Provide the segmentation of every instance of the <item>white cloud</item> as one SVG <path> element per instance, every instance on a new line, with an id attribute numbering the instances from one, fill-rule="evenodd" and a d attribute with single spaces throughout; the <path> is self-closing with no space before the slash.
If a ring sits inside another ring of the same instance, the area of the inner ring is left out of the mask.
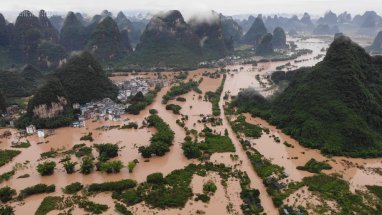
<path id="1" fill-rule="evenodd" d="M 110 10 L 115 13 L 121 10 L 136 10 L 159 11 L 174 9 L 178 9 L 185 13 L 186 17 L 193 12 L 212 10 L 229 15 L 248 13 L 254 14 L 261 13 L 265 14 L 284 13 L 302 13 L 306 11 L 313 14 L 321 14 L 330 9 L 338 13 L 345 11 L 353 13 L 362 13 L 366 10 L 374 10 L 381 15 L 382 11 L 382 5 L 380 0 L 1 0 L 1 12 L 19 12 L 26 9 L 36 12 L 40 9 L 44 9 L 48 11 L 64 12 L 72 10 L 85 12 L 90 14 L 99 13 L 104 9 Z"/>

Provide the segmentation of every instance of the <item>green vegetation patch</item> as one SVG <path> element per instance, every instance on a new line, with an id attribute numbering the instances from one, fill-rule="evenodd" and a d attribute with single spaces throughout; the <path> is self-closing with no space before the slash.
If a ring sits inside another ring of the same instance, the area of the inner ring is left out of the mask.
<path id="1" fill-rule="evenodd" d="M 121 129 L 130 129 L 135 128 L 133 129 L 138 129 L 138 125 L 137 122 L 129 122 L 129 123 L 122 126 L 121 125 Z"/>
<path id="2" fill-rule="evenodd" d="M 82 141 L 88 141 L 93 142 L 94 140 L 92 136 L 92 132 L 90 132 L 86 134 L 79 139 Z"/>
<path id="3" fill-rule="evenodd" d="M 367 185 L 369 186 L 366 186 L 368 190 L 369 190 L 382 200 L 382 186 L 371 185 Z"/>
<path id="4" fill-rule="evenodd" d="M 123 204 L 117 203 L 115 205 L 115 210 L 119 213 L 123 215 L 133 215 Z"/>
<path id="5" fill-rule="evenodd" d="M 99 157 L 97 158 L 101 161 L 106 161 L 110 159 L 118 156 L 118 154 L 119 148 L 117 144 L 105 143 L 107 144 L 95 144 L 94 146 L 97 150 L 99 153 Z"/>
<path id="6" fill-rule="evenodd" d="M 26 189 L 21 190 L 18 196 L 19 201 L 20 200 L 24 200 L 23 199 L 32 195 L 46 193 L 51 193 L 55 191 L 55 185 L 38 184 L 33 186 L 25 188 Z"/>
<path id="7" fill-rule="evenodd" d="M 126 179 L 124 180 L 112 182 L 106 182 L 98 184 L 99 183 L 94 183 L 89 185 L 88 190 L 90 192 L 97 192 L 116 191 L 121 191 L 133 188 L 137 186 L 137 182 L 134 180 L 128 179 Z"/>
<path id="8" fill-rule="evenodd" d="M 303 166 L 298 166 L 297 169 L 300 170 L 307 171 L 313 173 L 319 173 L 323 170 L 328 170 L 333 168 L 327 163 L 325 162 L 320 162 L 312 158 Z"/>
<path id="9" fill-rule="evenodd" d="M 186 102 L 186 98 L 182 97 L 178 97 L 177 96 L 176 101 L 185 102 Z"/>
<path id="10" fill-rule="evenodd" d="M 12 170 L 8 172 L 6 172 L 0 175 L 0 183 L 1 183 L 10 179 L 15 173 L 15 172 L 16 171 Z"/>
<path id="11" fill-rule="evenodd" d="M 209 91 L 205 95 L 208 100 L 212 103 L 212 112 L 214 116 L 219 116 L 221 112 L 219 105 L 220 99 L 220 97 L 222 93 L 224 86 L 225 81 L 226 79 L 226 75 L 224 74 L 220 85 L 216 91 L 215 92 Z"/>
<path id="12" fill-rule="evenodd" d="M 171 104 L 167 104 L 165 108 L 167 109 L 165 110 L 171 110 L 174 114 L 178 114 L 179 116 L 181 108 L 179 105 Z"/>
<path id="13" fill-rule="evenodd" d="M 212 134 L 207 134 L 206 137 L 205 141 L 201 143 L 200 148 L 202 150 L 207 152 L 211 154 L 216 153 L 230 152 L 234 152 L 236 151 L 235 147 L 232 142 L 232 141 L 228 136 L 224 136 Z"/>
<path id="14" fill-rule="evenodd" d="M 16 190 L 15 190 L 8 186 L 7 186 L 0 188 L 0 201 L 3 203 L 5 203 L 11 200 L 12 200 L 13 196 L 16 195 Z"/>
<path id="15" fill-rule="evenodd" d="M 37 170 L 40 174 L 40 175 L 44 176 L 51 175 L 54 173 L 54 168 L 56 167 L 56 163 L 53 161 L 46 161 L 43 163 L 41 163 L 37 165 Z"/>
<path id="16" fill-rule="evenodd" d="M 164 122 L 162 118 L 155 114 L 151 114 L 147 119 L 149 126 L 154 126 L 157 130 L 157 132 L 151 137 L 149 146 L 141 146 L 138 150 L 144 158 L 148 158 L 152 156 L 152 154 L 154 154 L 158 156 L 162 156 L 167 152 L 168 152 L 170 147 L 173 143 L 174 137 L 174 133 L 168 124 Z"/>
<path id="17" fill-rule="evenodd" d="M 66 194 L 74 194 L 80 191 L 81 189 L 82 191 L 83 186 L 82 184 L 78 182 L 74 182 L 74 183 L 68 185 L 63 188 L 63 192 Z"/>
<path id="18" fill-rule="evenodd" d="M 171 87 L 170 89 L 163 97 L 162 103 L 166 105 L 168 101 L 173 99 L 178 96 L 185 94 L 193 90 L 198 93 L 200 92 L 200 89 L 198 88 L 199 84 L 198 82 L 191 80 L 187 81 L 189 82 L 181 82 L 177 85 Z"/>
<path id="19" fill-rule="evenodd" d="M 0 214 L 5 215 L 14 215 L 14 211 L 13 207 L 6 205 L 4 206 L 0 206 Z"/>
<path id="20" fill-rule="evenodd" d="M 231 121 L 231 125 L 234 132 L 237 133 L 241 133 L 245 135 L 247 137 L 260 138 L 262 134 L 262 129 L 261 127 L 257 125 L 251 124 L 245 121 L 245 116 L 241 115 L 237 117 L 238 118 L 234 121 Z"/>
<path id="21" fill-rule="evenodd" d="M 6 164 L 12 160 L 12 159 L 21 153 L 21 151 L 15 150 L 0 150 L 0 167 Z"/>
<path id="22" fill-rule="evenodd" d="M 139 114 L 141 110 L 145 109 L 148 105 L 152 104 L 153 101 L 157 94 L 161 89 L 162 88 L 158 85 L 157 85 L 154 90 L 149 91 L 146 95 L 144 95 L 140 92 L 137 93 L 130 101 L 131 104 L 129 106 L 126 110 L 126 112 L 132 114 L 137 115 Z"/>
<path id="23" fill-rule="evenodd" d="M 107 211 L 109 207 L 107 205 L 95 203 L 95 202 L 87 200 L 80 200 L 78 203 L 79 208 L 81 208 L 85 210 L 87 212 L 89 212 L 93 214 L 101 214 Z"/>
<path id="24" fill-rule="evenodd" d="M 63 197 L 53 196 L 48 196 L 43 199 L 43 200 L 35 213 L 35 215 L 45 215 L 54 210 L 59 210 L 62 203 L 64 199 Z"/>
<path id="25" fill-rule="evenodd" d="M 309 187 L 307 188 L 311 191 L 320 193 L 320 196 L 325 199 L 334 200 L 339 205 L 341 209 L 340 214 L 379 214 L 379 208 L 374 208 L 363 201 L 363 197 L 359 194 L 353 194 L 350 190 L 348 182 L 342 179 L 337 175 L 319 174 L 311 177 L 307 177 L 303 179 L 303 183 Z"/>

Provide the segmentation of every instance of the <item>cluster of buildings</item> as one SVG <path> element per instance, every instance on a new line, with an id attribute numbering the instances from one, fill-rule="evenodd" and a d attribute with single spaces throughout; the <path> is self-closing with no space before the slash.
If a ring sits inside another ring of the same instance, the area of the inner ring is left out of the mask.
<path id="1" fill-rule="evenodd" d="M 86 103 L 85 105 L 73 104 L 73 109 L 78 110 L 79 110 L 78 121 L 73 122 L 72 125 L 74 127 L 82 127 L 86 126 L 85 121 L 89 119 L 100 120 L 102 119 L 107 120 L 114 121 L 118 121 L 122 118 L 120 116 L 125 113 L 125 110 L 127 106 L 123 104 L 118 104 L 109 98 L 105 98 L 105 99 L 98 101 Z"/>
<path id="2" fill-rule="evenodd" d="M 119 88 L 119 92 L 118 99 L 123 102 L 127 102 L 130 96 L 137 94 L 138 92 L 142 92 L 144 96 L 149 90 L 149 83 L 145 80 L 137 78 L 135 78 L 135 79 L 123 81 L 124 82 L 119 82 L 115 83 L 118 88 Z"/>
<path id="3" fill-rule="evenodd" d="M 19 130 L 19 133 L 20 137 L 28 135 L 32 135 L 36 133 L 39 138 L 45 138 L 45 137 L 53 135 L 55 131 L 53 130 L 55 129 L 36 129 L 36 126 L 34 125 L 28 125 L 25 130 Z"/>

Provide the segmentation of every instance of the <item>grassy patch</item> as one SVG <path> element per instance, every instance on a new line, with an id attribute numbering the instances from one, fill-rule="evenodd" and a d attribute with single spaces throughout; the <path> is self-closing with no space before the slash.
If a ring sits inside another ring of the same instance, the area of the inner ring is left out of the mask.
<path id="1" fill-rule="evenodd" d="M 63 200 L 64 200 L 63 197 L 53 196 L 48 196 L 43 199 L 43 200 L 35 213 L 35 215 L 45 215 L 54 210 L 56 210 L 60 209 L 59 207 Z"/>
<path id="2" fill-rule="evenodd" d="M 0 167 L 6 164 L 12 160 L 12 159 L 21 153 L 21 151 L 15 150 L 0 150 Z"/>
<path id="3" fill-rule="evenodd" d="M 232 142 L 230 138 L 227 136 L 216 135 L 212 134 L 208 134 L 206 137 L 205 142 L 202 142 L 200 147 L 202 150 L 207 152 L 211 154 L 214 153 L 230 152 L 234 152 L 236 151 L 235 147 Z"/>
<path id="4" fill-rule="evenodd" d="M 262 129 L 260 126 L 248 123 L 244 120 L 246 119 L 245 116 L 241 115 L 237 117 L 238 118 L 234 121 L 231 121 L 231 125 L 234 132 L 237 133 L 241 133 L 245 135 L 247 137 L 260 138 L 262 134 Z"/>
<path id="5" fill-rule="evenodd" d="M 66 194 L 74 194 L 80 191 L 83 187 L 83 185 L 82 184 L 78 182 L 75 182 L 71 184 L 66 186 L 63 188 L 63 192 Z"/>

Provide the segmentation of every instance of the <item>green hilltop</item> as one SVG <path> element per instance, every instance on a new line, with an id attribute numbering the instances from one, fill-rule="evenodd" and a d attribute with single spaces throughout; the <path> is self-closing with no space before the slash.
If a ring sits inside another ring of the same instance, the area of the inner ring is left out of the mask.
<path id="1" fill-rule="evenodd" d="M 253 92 L 247 91 L 240 93 L 235 102 L 243 111 L 250 111 L 253 115 L 262 117 L 297 139 L 301 144 L 307 147 L 316 148 L 327 154 L 360 157 L 373 157 L 382 156 L 382 57 L 372 57 L 365 52 L 365 50 L 345 36 L 340 36 L 332 43 L 324 60 L 313 67 L 300 69 L 293 77 L 290 84 L 283 92 L 268 100 Z"/>

